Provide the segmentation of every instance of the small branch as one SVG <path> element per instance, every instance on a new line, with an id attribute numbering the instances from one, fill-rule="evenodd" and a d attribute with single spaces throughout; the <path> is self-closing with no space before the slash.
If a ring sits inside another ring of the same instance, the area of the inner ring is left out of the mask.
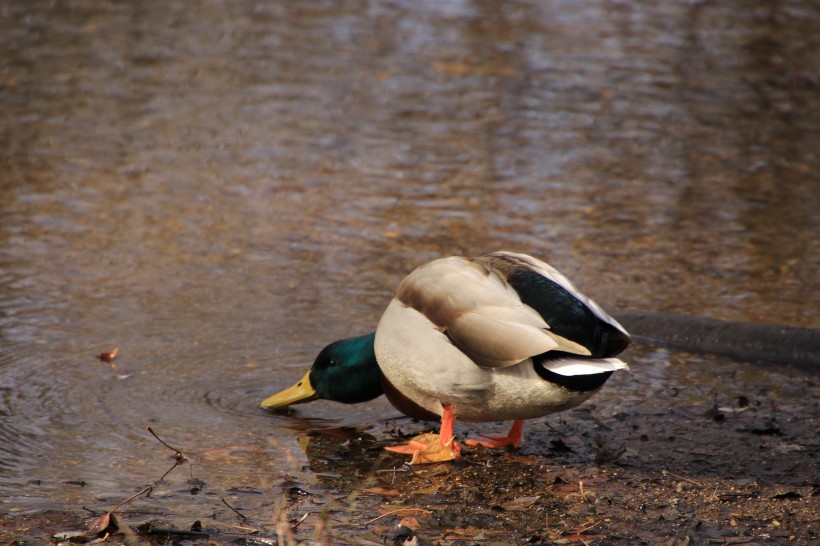
<path id="1" fill-rule="evenodd" d="M 298 528 L 309 516 L 311 512 L 306 512 L 299 520 L 292 525 L 291 529 L 294 530 Z"/>
<path id="2" fill-rule="evenodd" d="M 430 479 L 420 474 L 414 469 L 412 467 L 410 464 L 405 462 L 403 465 L 404 469 L 405 468 L 416 477 L 417 477 L 425 481 L 426 483 L 430 484 L 434 483 Z"/>
<path id="3" fill-rule="evenodd" d="M 408 463 L 404 463 L 401 467 L 395 467 L 391 469 L 387 469 L 377 470 L 377 473 L 393 473 L 393 478 L 391 481 L 391 486 L 394 484 L 396 475 L 399 472 L 408 472 L 430 484 L 434 483 L 430 479 L 424 476 L 419 473 Z"/>
<path id="4" fill-rule="evenodd" d="M 247 521 L 248 518 L 242 514 L 236 509 L 229 504 L 228 503 L 224 498 L 225 497 L 220 497 L 220 500 L 232 511 L 240 517 L 243 521 Z"/>
<path id="5" fill-rule="evenodd" d="M 150 426 L 147 426 L 146 429 L 151 435 L 163 445 L 169 449 L 175 452 L 175 458 L 181 461 L 186 459 L 180 450 L 175 448 L 171 446 L 159 437 L 153 430 Z"/>
<path id="6" fill-rule="evenodd" d="M 114 513 L 125 504 L 129 502 L 135 498 L 142 495 L 147 493 L 148 497 L 152 491 L 152 486 L 147 486 L 146 488 L 126 499 L 117 505 L 116 507 L 109 511 L 109 513 Z"/>
<path id="7" fill-rule="evenodd" d="M 662 470 L 662 475 L 668 475 L 673 477 L 677 479 L 685 481 L 701 487 L 700 483 L 691 479 L 675 474 L 666 470 Z"/>
<path id="8" fill-rule="evenodd" d="M 240 525 L 232 524 L 228 524 L 230 525 L 230 527 L 243 531 L 247 531 L 253 533 L 260 532 L 261 530 L 256 528 L 248 527 Z"/>
<path id="9" fill-rule="evenodd" d="M 168 469 L 161 477 L 158 481 L 162 481 L 168 474 L 178 466 L 182 465 L 183 464 L 183 460 L 176 459 L 174 463 L 171 468 Z"/>
<path id="10" fill-rule="evenodd" d="M 403 508 L 401 509 L 393 510 L 367 521 L 362 525 L 366 526 L 378 520 L 391 515 L 395 515 L 401 512 L 409 511 L 420 512 L 427 514 L 431 514 L 432 512 L 424 509 L 418 508 Z"/>
<path id="11" fill-rule="evenodd" d="M 602 520 L 598 520 L 600 521 L 595 522 L 584 527 L 578 529 L 574 531 L 572 531 L 572 535 L 577 535 L 597 526 L 604 521 Z"/>

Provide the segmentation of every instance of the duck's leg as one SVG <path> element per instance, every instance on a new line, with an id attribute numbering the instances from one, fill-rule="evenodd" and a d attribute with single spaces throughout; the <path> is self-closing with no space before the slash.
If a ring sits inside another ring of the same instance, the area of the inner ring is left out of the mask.
<path id="1" fill-rule="evenodd" d="M 519 447 L 522 441 L 523 433 L 523 420 L 515 420 L 507 436 L 495 437 L 485 437 L 485 440 L 480 440 L 470 439 L 466 440 L 467 445 L 473 446 L 478 445 L 493 448 L 497 448 L 511 446 L 516 448 Z"/>
<path id="2" fill-rule="evenodd" d="M 450 460 L 459 457 L 461 449 L 454 437 L 454 424 L 456 415 L 454 407 L 450 405 L 443 405 L 442 421 L 439 434 L 431 433 L 421 434 L 410 440 L 407 444 L 385 447 L 390 451 L 413 456 L 411 464 L 436 462 Z"/>
<path id="3" fill-rule="evenodd" d="M 443 406 L 442 424 L 441 424 L 439 438 L 441 443 L 446 446 L 451 446 L 457 457 L 460 453 L 460 447 L 455 440 L 454 430 L 454 426 L 456 415 L 454 406 L 445 404 Z"/>

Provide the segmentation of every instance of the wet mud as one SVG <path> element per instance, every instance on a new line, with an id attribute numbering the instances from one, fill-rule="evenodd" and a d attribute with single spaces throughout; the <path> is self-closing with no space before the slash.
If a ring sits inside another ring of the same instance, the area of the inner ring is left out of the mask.
<path id="1" fill-rule="evenodd" d="M 209 461 L 224 457 L 238 470 L 254 461 L 230 449 L 191 455 L 163 479 L 155 480 L 150 510 L 140 498 L 122 508 L 118 518 L 125 530 L 110 527 L 111 540 L 142 544 L 272 544 L 391 544 L 412 532 L 419 544 L 813 544 L 820 539 L 820 485 L 818 477 L 820 383 L 798 370 L 743 362 L 722 379 L 721 391 L 695 381 L 704 374 L 698 366 L 724 368 L 719 359 L 682 354 L 690 367 L 661 388 L 638 393 L 627 377 L 614 380 L 603 394 L 577 409 L 526 425 L 524 445 L 516 451 L 465 447 L 462 459 L 448 463 L 408 466 L 405 458 L 383 448 L 436 425 L 400 418 L 294 433 L 305 459 L 292 457 L 287 471 L 274 473 L 268 488 L 242 486 L 212 488 L 209 482 Z M 72 536 L 74 541 L 92 539 L 82 521 L 92 516 L 80 508 L 70 512 L 47 512 L 0 521 L 3 538 L 30 543 Z M 185 519 L 163 510 L 163 499 L 174 498 L 174 506 L 185 504 L 185 498 L 207 501 L 199 513 Z M 157 476 L 172 466 L 179 455 L 158 444 Z M 458 427 L 460 439 L 491 431 L 493 425 Z M 640 346 L 633 355 L 649 359 L 655 350 Z M 299 422 L 305 412 L 299 409 L 286 418 Z"/>

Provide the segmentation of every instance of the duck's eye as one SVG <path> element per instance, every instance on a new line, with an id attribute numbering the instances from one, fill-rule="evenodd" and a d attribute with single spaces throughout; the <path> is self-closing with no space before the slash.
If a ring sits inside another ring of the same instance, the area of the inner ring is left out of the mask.
<path id="1" fill-rule="evenodd" d="M 330 360 L 328 367 L 333 368 L 337 366 L 337 362 L 334 360 Z"/>

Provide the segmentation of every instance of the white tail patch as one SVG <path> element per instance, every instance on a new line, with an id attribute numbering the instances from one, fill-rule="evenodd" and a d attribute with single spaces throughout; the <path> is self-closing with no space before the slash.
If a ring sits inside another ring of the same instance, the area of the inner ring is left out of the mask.
<path id="1" fill-rule="evenodd" d="M 542 364 L 547 370 L 561 375 L 568 376 L 590 375 L 623 369 L 628 370 L 629 366 L 621 360 L 616 358 L 609 358 L 589 360 L 566 358 L 567 359 L 550 360 Z"/>

